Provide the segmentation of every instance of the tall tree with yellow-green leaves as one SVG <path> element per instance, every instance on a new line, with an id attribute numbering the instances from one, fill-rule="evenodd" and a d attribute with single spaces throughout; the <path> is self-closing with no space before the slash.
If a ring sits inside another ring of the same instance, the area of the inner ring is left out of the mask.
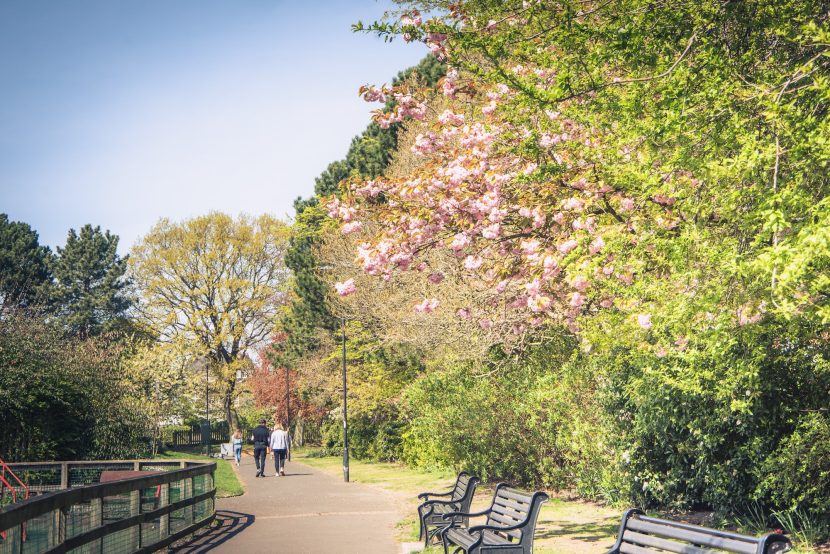
<path id="1" fill-rule="evenodd" d="M 159 342 L 194 359 L 207 359 L 222 396 L 223 411 L 229 426 L 237 425 L 233 406 L 252 354 L 269 336 L 279 307 L 286 271 L 283 259 L 287 240 L 287 228 L 284 223 L 268 215 L 255 218 L 241 216 L 235 219 L 225 214 L 215 212 L 176 224 L 164 218 L 134 247 L 130 259 L 130 271 L 139 293 L 137 318 Z"/>

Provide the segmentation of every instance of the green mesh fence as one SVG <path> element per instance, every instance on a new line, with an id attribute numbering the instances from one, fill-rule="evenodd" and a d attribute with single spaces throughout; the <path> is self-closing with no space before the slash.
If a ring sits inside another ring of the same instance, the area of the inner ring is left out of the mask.
<path id="1" fill-rule="evenodd" d="M 69 462 L 34 464 L 11 464 L 12 468 L 32 490 L 33 496 L 29 500 L 8 505 L 0 514 L 0 554 L 42 553 L 60 547 L 74 554 L 110 554 L 131 553 L 143 549 L 157 550 L 211 522 L 215 514 L 215 463 L 146 460 L 142 461 L 88 462 Z M 58 490 L 56 495 L 39 499 L 37 495 Z M 105 482 L 100 482 L 103 472 L 107 472 Z"/>

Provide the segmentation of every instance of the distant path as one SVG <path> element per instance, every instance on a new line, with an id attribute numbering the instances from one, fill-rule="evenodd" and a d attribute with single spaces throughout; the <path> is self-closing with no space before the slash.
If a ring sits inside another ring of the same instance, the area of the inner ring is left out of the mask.
<path id="1" fill-rule="evenodd" d="M 235 531 L 203 537 L 190 548 L 184 548 L 179 552 L 204 552 L 238 554 L 268 553 L 313 554 L 399 554 L 401 549 L 395 538 L 395 524 L 400 518 L 395 497 L 392 493 L 357 483 L 348 483 L 305 465 L 294 462 L 286 463 L 286 477 L 274 477 L 273 458 L 269 455 L 267 462 L 266 478 L 256 478 L 253 457 L 243 457 L 239 473 L 246 487 L 246 493 L 242 496 L 217 500 L 217 516 L 229 530 L 235 526 Z"/>

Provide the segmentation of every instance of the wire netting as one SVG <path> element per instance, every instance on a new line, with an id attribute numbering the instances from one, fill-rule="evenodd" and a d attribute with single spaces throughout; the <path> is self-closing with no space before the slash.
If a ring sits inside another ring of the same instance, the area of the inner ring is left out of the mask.
<path id="1" fill-rule="evenodd" d="M 17 554 L 42 553 L 59 546 L 63 541 L 77 539 L 88 532 L 105 525 L 143 514 L 150 514 L 175 502 L 191 500 L 196 496 L 214 491 L 214 476 L 210 473 L 180 479 L 170 483 L 140 488 L 117 494 L 103 494 L 100 498 L 77 502 L 29 519 L 23 524 L 7 529 L 0 534 L 0 554 Z M 160 514 L 147 521 L 137 521 L 125 529 L 110 532 L 100 539 L 95 539 L 68 551 L 73 554 L 126 554 L 161 542 L 177 532 L 194 530 L 216 512 L 213 498 L 207 498 L 180 508 L 168 514 Z M 62 481 L 71 488 L 99 482 L 103 471 L 134 471 L 136 465 L 149 474 L 183 469 L 180 462 L 146 461 L 142 462 L 83 462 L 31 464 L 21 464 L 15 472 L 38 492 L 58 490 Z M 199 467 L 198 463 L 185 463 L 188 468 Z M 68 472 L 61 479 L 62 468 Z"/>

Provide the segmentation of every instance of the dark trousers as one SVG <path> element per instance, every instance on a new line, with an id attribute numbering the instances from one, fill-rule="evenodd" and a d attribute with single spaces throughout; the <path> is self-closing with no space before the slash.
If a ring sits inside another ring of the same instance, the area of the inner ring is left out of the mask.
<path id="1" fill-rule="evenodd" d="M 259 474 L 264 474 L 266 456 L 267 454 L 267 447 L 263 445 L 264 446 L 254 446 L 254 457 L 258 475 Z"/>
<path id="2" fill-rule="evenodd" d="M 279 474 L 284 468 L 287 451 L 286 449 L 274 449 L 273 452 L 276 472 Z"/>

